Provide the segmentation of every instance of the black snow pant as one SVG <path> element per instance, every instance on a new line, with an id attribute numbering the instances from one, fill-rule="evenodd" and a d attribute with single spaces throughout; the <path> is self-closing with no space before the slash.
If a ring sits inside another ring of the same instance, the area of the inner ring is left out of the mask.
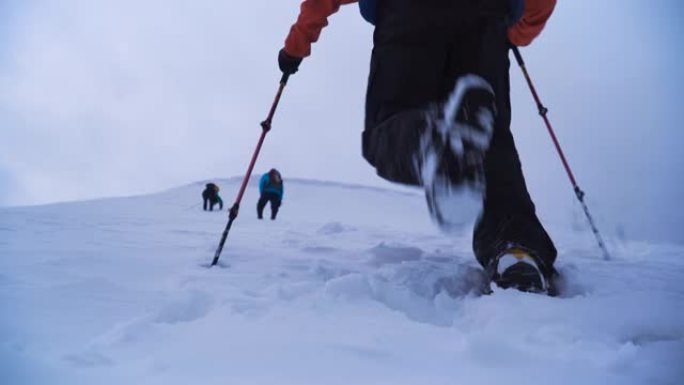
<path id="1" fill-rule="evenodd" d="M 281 200 L 279 196 L 275 193 L 270 192 L 266 192 L 261 194 L 260 198 L 257 203 L 257 214 L 259 219 L 263 219 L 263 211 L 267 203 L 270 202 L 271 212 L 271 220 L 277 219 L 276 218 L 279 208 L 281 204 Z"/>
<path id="2" fill-rule="evenodd" d="M 203 210 L 205 211 L 210 210 L 208 211 L 213 211 L 214 206 L 218 204 L 219 206 L 219 210 L 223 210 L 223 203 L 221 198 L 217 196 L 213 198 L 214 199 L 205 197 L 203 199 Z"/>
<path id="3" fill-rule="evenodd" d="M 426 128 L 425 113 L 427 109 L 444 102 L 452 91 L 458 77 L 471 72 L 486 79 L 495 91 L 497 114 L 492 140 L 485 158 L 485 172 L 486 190 L 482 212 L 476 224 L 473 240 L 474 253 L 484 268 L 511 243 L 530 249 L 539 257 L 545 275 L 551 275 L 557 252 L 550 238 L 537 217 L 534 205 L 528 192 L 510 128 L 511 119 L 508 44 L 503 14 L 496 11 L 486 13 L 459 5 L 473 2 L 453 0 L 379 0 L 366 103 L 365 129 L 363 133 L 363 155 L 383 179 L 409 185 L 420 185 L 420 178 L 414 162 L 421 136 Z"/>

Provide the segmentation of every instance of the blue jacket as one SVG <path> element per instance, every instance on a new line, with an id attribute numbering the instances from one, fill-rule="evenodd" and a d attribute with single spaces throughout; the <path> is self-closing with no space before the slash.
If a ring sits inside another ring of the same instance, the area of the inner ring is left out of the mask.
<path id="1" fill-rule="evenodd" d="M 279 199 L 282 200 L 284 193 L 284 188 L 282 182 L 279 186 L 268 183 L 270 182 L 269 173 L 265 173 L 261 178 L 259 184 L 259 190 L 262 195 L 268 192 L 278 195 Z"/>

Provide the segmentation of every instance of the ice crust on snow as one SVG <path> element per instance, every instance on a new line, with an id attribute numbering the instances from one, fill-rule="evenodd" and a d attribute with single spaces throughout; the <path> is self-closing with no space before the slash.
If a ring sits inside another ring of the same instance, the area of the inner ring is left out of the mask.
<path id="1" fill-rule="evenodd" d="M 477 297 L 472 290 L 481 284 L 481 271 L 470 251 L 470 228 L 445 237 L 430 222 L 422 195 L 307 180 L 286 180 L 289 195 L 276 221 L 256 220 L 256 186 L 252 182 L 218 268 L 207 269 L 227 217 L 226 212 L 202 212 L 198 200 L 204 181 L 155 195 L 0 210 L 0 376 L 3 384 L 352 384 L 499 384 L 503 382 L 571 384 L 679 384 L 684 374 L 684 246 L 610 240 L 616 260 L 603 262 L 588 233 L 573 231 L 570 223 L 549 223 L 549 230 L 559 248 L 558 268 L 564 276 L 561 299 L 497 289 L 492 296 Z M 225 201 L 239 189 L 239 179 L 219 180 Z"/>

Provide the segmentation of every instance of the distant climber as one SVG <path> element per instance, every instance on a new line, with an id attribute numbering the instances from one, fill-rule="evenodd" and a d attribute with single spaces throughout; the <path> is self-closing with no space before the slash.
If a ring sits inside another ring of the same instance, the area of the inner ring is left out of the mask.
<path id="1" fill-rule="evenodd" d="M 263 211 L 267 203 L 270 202 L 271 208 L 271 220 L 275 220 L 279 209 L 281 205 L 284 191 L 282 178 L 280 173 L 275 169 L 271 169 L 270 171 L 262 176 L 259 184 L 260 198 L 257 204 L 257 211 L 258 219 L 263 219 Z"/>
<path id="2" fill-rule="evenodd" d="M 217 203 L 219 206 L 219 210 L 223 210 L 223 202 L 221 198 L 218 193 L 219 192 L 219 188 L 216 184 L 212 183 L 207 183 L 203 192 L 202 191 L 203 205 L 203 210 L 206 211 L 208 210 L 212 212 L 214 207 Z"/>

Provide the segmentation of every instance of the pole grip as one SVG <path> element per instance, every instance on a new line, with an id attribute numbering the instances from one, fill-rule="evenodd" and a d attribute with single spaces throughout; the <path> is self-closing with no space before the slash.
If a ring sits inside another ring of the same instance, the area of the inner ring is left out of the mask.
<path id="1" fill-rule="evenodd" d="M 288 82 L 290 74 L 284 73 L 283 74 L 281 78 L 280 83 L 284 85 Z"/>

